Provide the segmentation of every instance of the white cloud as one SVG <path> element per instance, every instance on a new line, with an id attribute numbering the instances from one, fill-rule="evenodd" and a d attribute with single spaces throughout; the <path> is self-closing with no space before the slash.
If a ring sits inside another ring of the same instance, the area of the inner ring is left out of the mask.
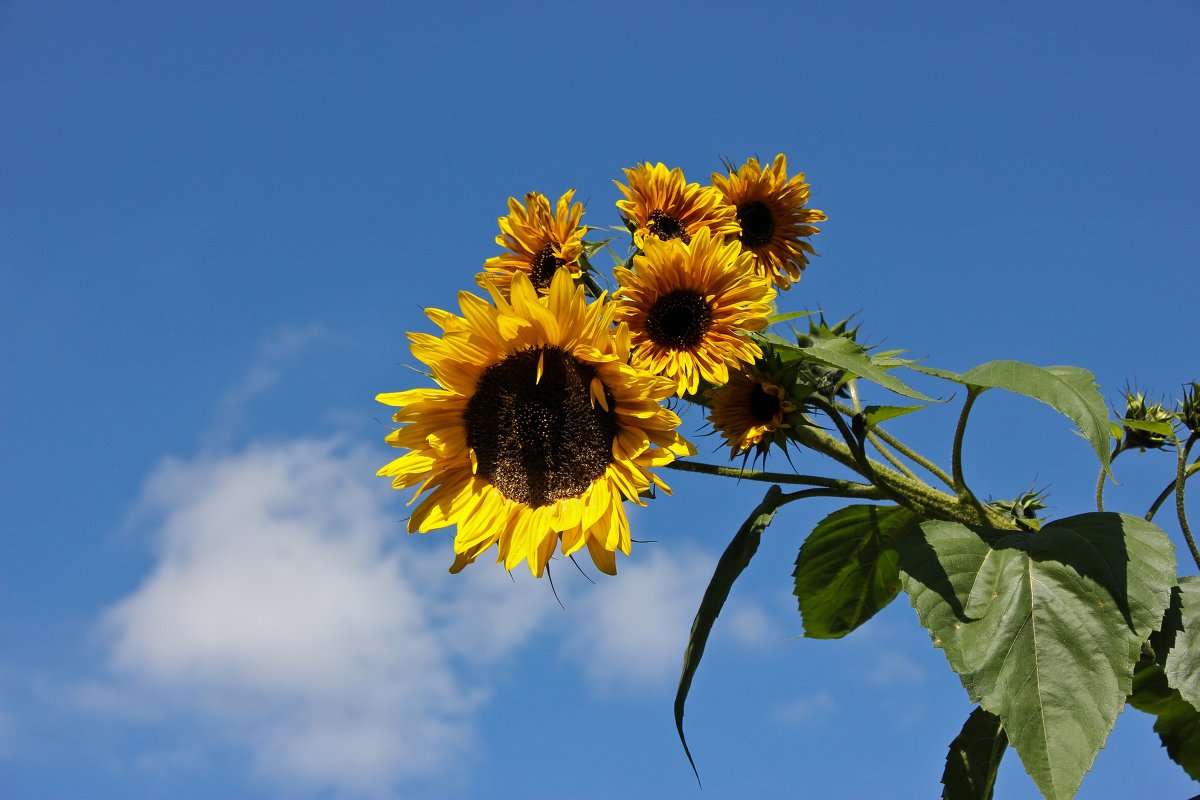
<path id="1" fill-rule="evenodd" d="M 641 545 L 634 552 L 634 557 L 620 564 L 618 578 L 600 582 L 583 597 L 577 608 L 569 606 L 572 618 L 588 622 L 572 626 L 563 648 L 568 657 L 578 661 L 592 684 L 600 688 L 637 685 L 655 685 L 678 678 L 682 656 L 699 602 L 717 561 L 715 557 L 690 548 L 664 548 L 660 545 Z"/>
<path id="2" fill-rule="evenodd" d="M 127 693 L 145 695 L 219 723 L 232 739 L 250 748 L 263 775 L 289 783 L 381 794 L 407 777 L 444 768 L 472 747 L 473 715 L 484 696 L 456 658 L 467 649 L 455 637 L 471 635 L 470 661 L 484 665 L 509 654 L 529 636 L 553 600 L 488 567 L 447 581 L 448 548 L 434 557 L 422 548 L 387 549 L 403 527 L 382 509 L 385 482 L 374 483 L 375 458 L 347 451 L 334 442 L 300 441 L 254 447 L 231 457 L 166 462 L 147 483 L 140 516 L 157 519 L 158 563 L 142 585 L 106 613 L 101 626 L 110 646 L 111 667 Z M 453 613 L 470 622 L 448 624 Z"/>
<path id="3" fill-rule="evenodd" d="M 616 578 L 602 577 L 593 587 L 578 577 L 557 582 L 567 612 L 560 611 L 547 582 L 536 582 L 521 568 L 510 576 L 486 559 L 453 578 L 445 572 L 452 559 L 448 534 L 434 547 L 408 536 L 386 500 L 397 496 L 374 473 L 381 459 L 330 441 L 305 440 L 257 445 L 235 454 L 205 453 L 190 461 L 166 460 L 148 480 L 135 518 L 151 527 L 156 563 L 139 586 L 105 613 L 99 627 L 109 654 L 110 677 L 75 686 L 74 702 L 97 713 L 158 725 L 194 718 L 221 737 L 219 745 L 245 747 L 261 776 L 275 784 L 353 794 L 385 795 L 412 777 L 462 772 L 451 766 L 471 762 L 477 714 L 493 688 L 506 682 L 502 661 L 535 636 L 547 638 L 562 630 L 561 657 L 577 662 L 588 687 L 602 691 L 674 682 L 696 609 L 717 557 L 694 549 L 641 544 Z M 757 606 L 734 601 L 717 627 L 741 644 L 762 641 L 769 624 Z M 168 769 L 179 760 L 166 750 L 159 767 Z M 557 560 L 556 577 L 570 571 Z"/>

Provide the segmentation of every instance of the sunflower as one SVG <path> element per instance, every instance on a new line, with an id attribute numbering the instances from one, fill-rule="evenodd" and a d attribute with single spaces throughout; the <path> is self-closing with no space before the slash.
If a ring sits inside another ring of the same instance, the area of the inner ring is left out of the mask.
<path id="1" fill-rule="evenodd" d="M 525 194 L 525 206 L 514 197 L 508 200 L 509 215 L 497 219 L 501 233 L 494 240 L 508 252 L 486 260 L 484 270 L 475 277 L 482 288 L 491 283 L 508 293 L 514 273 L 525 272 L 539 293 L 545 294 L 553 277 L 559 270 L 565 270 L 575 277 L 581 276 L 580 258 L 583 254 L 583 237 L 589 228 L 578 224 L 584 209 L 581 203 L 571 203 L 574 192 L 573 188 L 564 193 L 552 211 L 547 197 L 537 192 Z"/>
<path id="2" fill-rule="evenodd" d="M 513 272 L 509 298 L 495 286 L 490 287 L 491 303 L 465 291 L 459 294 L 462 316 L 432 308 L 428 313 L 443 335 L 409 333 L 413 355 L 426 364 L 439 387 L 380 394 L 378 401 L 399 407 L 393 419 L 403 425 L 386 437 L 389 445 L 410 450 L 378 471 L 396 488 L 419 487 L 411 503 L 427 492 L 408 520 L 409 532 L 456 526 L 454 573 L 496 544 L 500 561 L 508 571 L 524 560 L 539 578 L 556 547 L 568 556 L 586 546 L 599 570 L 615 573 L 615 550 L 630 554 L 630 533 L 623 500 L 644 504 L 641 496 L 653 485 L 670 490 L 650 469 L 696 451 L 675 431 L 680 419 L 658 402 L 671 394 L 673 384 L 629 365 L 629 334 L 624 325 L 613 326 L 614 305 L 604 297 L 588 305 L 566 270 L 554 274 L 546 297 L 540 299 L 525 272 Z"/>
<path id="3" fill-rule="evenodd" d="M 775 293 L 768 278 L 754 273 L 751 255 L 742 251 L 737 241 L 725 241 L 703 228 L 689 242 L 646 239 L 646 254 L 634 256 L 634 271 L 616 267 L 618 318 L 629 323 L 634 365 L 671 379 L 679 396 L 697 393 L 701 379 L 720 385 L 728 380 L 728 368 L 751 362 L 762 355 L 760 348 L 741 332 L 765 329 Z"/>
<path id="4" fill-rule="evenodd" d="M 687 183 L 680 168 L 668 169 L 662 162 L 652 166 L 645 162 L 633 169 L 623 169 L 629 183 L 628 187 L 618 182 L 614 182 L 626 198 L 616 204 L 628 224 L 635 226 L 633 236 L 635 245 L 643 250 L 648 239 L 666 240 L 681 239 L 687 244 L 699 230 L 707 228 L 722 236 L 736 236 L 739 230 L 733 208 L 711 187 L 703 187 L 697 183 Z"/>
<path id="5" fill-rule="evenodd" d="M 798 281 L 808 262 L 808 256 L 817 254 L 805 238 L 817 234 L 818 228 L 809 223 L 828 219 L 822 211 L 804 207 L 809 198 L 809 187 L 802 172 L 788 179 L 786 157 L 780 153 L 770 167 L 763 169 L 754 157 L 727 177 L 713 173 L 711 181 L 727 202 L 735 208 L 739 229 L 737 233 L 743 247 L 752 254 L 758 271 L 769 276 L 780 289 L 788 289 L 793 281 Z"/>
<path id="6" fill-rule="evenodd" d="M 781 431 L 790 427 L 787 421 L 788 415 L 796 410 L 796 406 L 788 399 L 785 388 L 772 382 L 769 378 L 753 370 L 731 372 L 727 383 L 706 393 L 711 401 L 711 411 L 708 418 L 715 430 L 719 432 L 731 448 L 731 459 L 756 447 L 758 455 L 764 455 L 770 443 L 785 444 Z"/>

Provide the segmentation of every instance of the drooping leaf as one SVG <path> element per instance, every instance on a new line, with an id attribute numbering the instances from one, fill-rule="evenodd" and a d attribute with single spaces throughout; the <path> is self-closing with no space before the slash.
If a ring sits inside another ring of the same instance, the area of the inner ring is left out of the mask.
<path id="1" fill-rule="evenodd" d="M 792 312 L 778 313 L 768 317 L 767 322 L 768 326 L 772 326 L 776 324 L 795 319 L 806 317 L 819 312 L 809 311 L 794 311 Z"/>
<path id="2" fill-rule="evenodd" d="M 921 523 L 921 535 L 905 537 L 899 545 L 902 582 L 921 621 L 958 674 L 971 699 L 1001 719 L 1011 743 L 1042 793 L 1052 799 L 1072 797 L 1111 729 L 1131 690 L 1133 669 L 1142 642 L 1158 626 L 1168 605 L 1175 566 L 1173 548 L 1164 531 L 1138 517 L 1094 512 L 1052 522 L 1036 533 L 1003 531 L 940 521 Z"/>
<path id="3" fill-rule="evenodd" d="M 927 408 L 929 403 L 913 406 L 889 406 L 871 405 L 864 407 L 862 413 L 868 424 L 875 425 L 888 420 Z"/>
<path id="4" fill-rule="evenodd" d="M 1169 421 L 1156 421 L 1144 420 L 1124 419 L 1116 425 L 1119 428 L 1126 428 L 1150 433 L 1170 439 L 1174 436 L 1174 427 Z"/>
<path id="5" fill-rule="evenodd" d="M 759 547 L 763 531 L 768 527 L 778 509 L 785 501 L 783 493 L 778 485 L 771 485 L 763 500 L 751 513 L 732 539 L 720 558 L 698 609 L 684 654 L 682 671 L 674 703 L 674 714 L 677 731 L 689 762 L 699 782 L 698 771 L 687 744 L 683 729 L 683 720 L 686 700 L 694 676 L 703 655 L 710 632 L 728 596 L 733 584 L 747 566 Z"/>
<path id="6" fill-rule="evenodd" d="M 1015 361 L 992 361 L 971 369 L 961 376 L 962 382 L 974 386 L 1003 389 L 1030 397 L 1050 406 L 1073 421 L 1081 434 L 1091 445 L 1105 471 L 1109 464 L 1109 430 L 1108 411 L 1092 373 L 1081 368 L 1056 366 L 1043 368 Z"/>
<path id="7" fill-rule="evenodd" d="M 1200 712 L 1200 576 L 1187 576 L 1179 579 L 1179 583 L 1172 591 L 1171 605 L 1165 617 L 1162 629 L 1150 638 L 1163 667 L 1166 678 L 1172 688 L 1178 691 L 1182 698 Z"/>
<path id="8" fill-rule="evenodd" d="M 1152 659 L 1144 658 L 1138 662 L 1128 703 L 1139 710 L 1157 717 L 1154 728 L 1170 758 L 1178 764 L 1195 780 L 1200 781 L 1200 712 L 1180 696 L 1180 692 L 1170 686 L 1162 667 Z"/>
<path id="9" fill-rule="evenodd" d="M 851 339 L 839 337 L 838 338 L 818 339 L 810 346 L 798 348 L 806 359 L 824 364 L 871 381 L 898 394 L 928 403 L 934 400 L 908 386 L 887 371 L 885 367 L 872 360 L 864 347 Z"/>
<path id="10" fill-rule="evenodd" d="M 969 716 L 960 732 L 950 745 L 941 782 L 944 787 L 942 795 L 943 800 L 991 800 L 998 769 L 1009 742 L 1000 719 L 995 715 L 977 706 Z"/>
<path id="11" fill-rule="evenodd" d="M 806 635 L 811 638 L 841 638 L 864 623 L 894 599 L 900 588 L 897 541 L 922 520 L 915 513 L 898 506 L 852 505 L 831 514 L 819 522 L 800 548 L 794 572 L 795 591 Z"/>

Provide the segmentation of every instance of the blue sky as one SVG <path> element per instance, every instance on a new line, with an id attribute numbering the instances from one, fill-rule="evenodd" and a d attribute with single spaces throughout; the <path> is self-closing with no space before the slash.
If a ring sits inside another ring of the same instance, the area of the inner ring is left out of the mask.
<path id="1" fill-rule="evenodd" d="M 674 735 L 670 705 L 687 627 L 717 555 L 763 488 L 671 473 L 674 495 L 632 515 L 636 538 L 653 539 L 594 587 L 570 568 L 555 571 L 561 609 L 546 585 L 483 563 L 449 577 L 449 536 L 407 537 L 404 500 L 373 473 L 390 456 L 375 393 L 419 386 L 403 333 L 428 329 L 421 307 L 450 307 L 488 256 L 508 196 L 576 188 L 592 226 L 615 225 L 620 168 L 660 159 L 702 182 L 722 161 L 786 153 L 830 218 L 815 242 L 821 254 L 781 307 L 858 315 L 866 337 L 957 371 L 996 357 L 1091 368 L 1112 400 L 1128 379 L 1166 394 L 1197 375 L 1195 243 L 1200 236 L 1200 117 L 1194 99 L 1200 8 L 1194 4 L 707 3 L 499 4 L 107 3 L 9 2 L 0 5 L 0 473 L 0 795 L 6 798 L 679 797 L 927 797 L 936 793 L 945 749 L 971 705 L 903 598 L 843 642 L 803 641 L 788 577 L 800 539 L 834 504 L 791 505 L 780 514 L 719 622 L 688 706 L 688 735 L 706 785 L 700 794 Z M 1088 510 L 1096 468 L 1088 446 L 1044 406 L 988 394 L 978 403 L 965 456 L 974 483 L 994 498 L 1049 484 L 1054 515 Z M 1127 709 L 1078 797 L 1189 797 L 1197 788 L 1162 754 L 1148 717 Z M 1120 459 L 1108 506 L 1141 514 L 1170 471 L 1170 455 L 1150 453 Z M 937 456 L 948 453 L 955 408 L 896 426 Z M 1037 796 L 1010 752 L 997 791 L 1005 799 Z"/>

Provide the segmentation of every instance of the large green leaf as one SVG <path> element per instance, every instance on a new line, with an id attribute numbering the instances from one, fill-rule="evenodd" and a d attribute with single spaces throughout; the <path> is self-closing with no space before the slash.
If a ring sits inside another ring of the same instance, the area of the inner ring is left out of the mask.
<path id="1" fill-rule="evenodd" d="M 977 706 L 970 715 L 960 732 L 950 745 L 942 778 L 943 790 L 943 800 L 991 800 L 999 766 L 1007 747 L 1008 741 L 1000 719 L 993 714 Z"/>
<path id="2" fill-rule="evenodd" d="M 900 536 L 913 529 L 922 520 L 914 512 L 897 506 L 853 505 L 830 514 L 819 522 L 800 548 L 794 572 L 795 590 L 806 636 L 813 638 L 840 638 L 865 622 L 894 599 L 899 592 L 900 582 L 896 544 Z"/>
<path id="3" fill-rule="evenodd" d="M 1073 421 L 1081 434 L 1091 445 L 1104 469 L 1108 470 L 1110 428 L 1107 408 L 1092 373 L 1082 368 L 1061 366 L 1039 367 L 1015 361 L 999 360 L 977 366 L 960 375 L 944 370 L 911 365 L 917 371 L 966 385 L 984 388 L 999 388 L 1036 399 L 1050 406 Z"/>
<path id="4" fill-rule="evenodd" d="M 1200 576 L 1189 576 L 1179 579 L 1179 585 L 1173 588 L 1171 606 L 1165 618 L 1163 628 L 1151 639 L 1170 685 L 1189 703 L 1196 709 L 1200 711 Z"/>
<path id="5" fill-rule="evenodd" d="M 1171 687 L 1161 666 L 1152 659 L 1146 658 L 1139 661 L 1134 675 L 1132 692 L 1129 701 L 1132 706 L 1157 718 L 1154 728 L 1170 758 L 1178 764 L 1194 779 L 1200 781 L 1200 712 L 1180 696 L 1180 692 Z"/>
<path id="6" fill-rule="evenodd" d="M 843 370 L 848 373 L 865 378 L 903 396 L 932 403 L 933 399 L 913 389 L 888 372 L 885 367 L 873 361 L 863 346 L 848 338 L 817 339 L 811 346 L 798 348 L 805 358 Z"/>
<path id="7" fill-rule="evenodd" d="M 1133 669 L 1143 640 L 1158 627 L 1169 602 L 1175 567 L 1173 548 L 1164 531 L 1140 518 L 1116 514 L 1090 513 L 1049 523 L 1035 533 L 1002 531 L 941 521 L 921 523 L 921 536 L 906 536 L 899 545 L 902 582 L 919 617 L 960 677 L 971 699 L 1000 718 L 1026 769 L 1046 798 L 1072 797 L 1107 736 L 1130 693 Z"/>
<path id="8" fill-rule="evenodd" d="M 778 509 L 787 500 L 779 486 L 771 485 L 763 500 L 751 513 L 732 539 L 720 558 L 709 584 L 703 596 L 691 630 L 689 641 L 684 653 L 682 672 L 674 703 L 674 716 L 678 734 L 690 764 L 699 781 L 699 776 L 683 730 L 683 720 L 686 699 L 694 676 L 704 652 L 711 629 L 728 596 L 733 584 L 747 566 L 759 547 L 762 533 L 769 525 Z"/>

